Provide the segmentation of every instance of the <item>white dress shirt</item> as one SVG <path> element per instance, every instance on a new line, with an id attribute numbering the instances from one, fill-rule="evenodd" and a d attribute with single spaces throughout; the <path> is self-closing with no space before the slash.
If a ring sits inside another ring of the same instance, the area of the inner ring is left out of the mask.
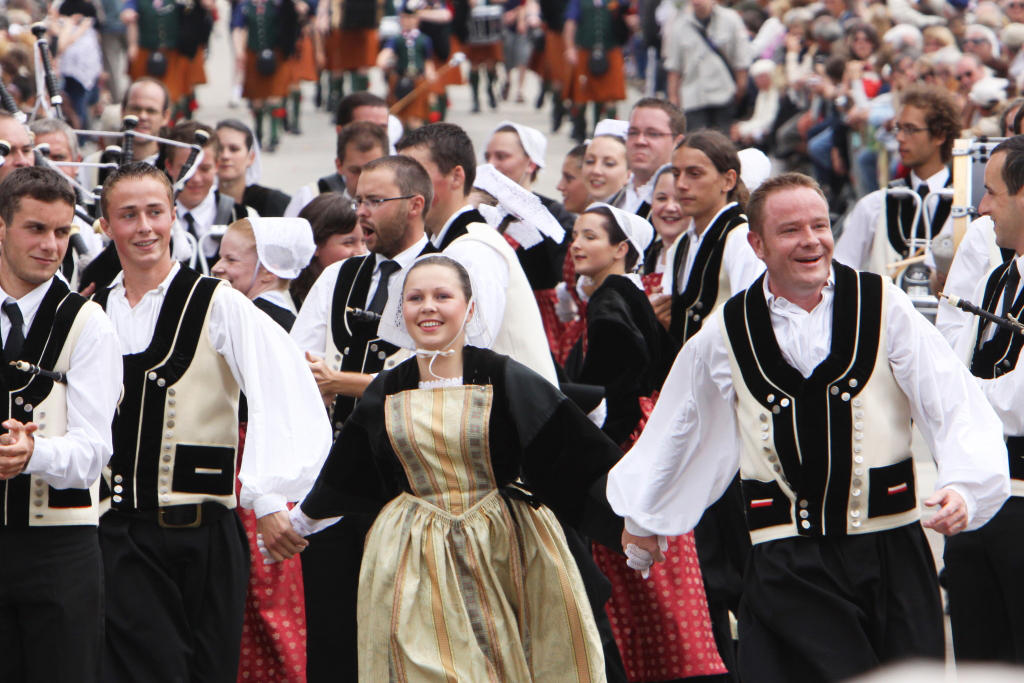
<path id="1" fill-rule="evenodd" d="M 704 230 L 698 235 L 692 218 L 687 230 L 676 240 L 666 257 L 666 270 L 663 278 L 662 291 L 668 293 L 674 286 L 676 292 L 680 293 L 685 290 L 698 252 L 705 236 L 709 233 L 709 229 L 723 212 L 736 205 L 734 201 L 723 207 L 712 219 Z M 745 225 L 734 228 L 728 235 L 723 251 L 721 268 L 725 268 L 732 290 L 731 295 L 747 289 L 764 270 L 764 262 L 757 257 L 748 241 L 748 229 Z M 683 276 L 680 282 L 674 283 L 674 274 L 670 264 L 674 263 L 676 250 L 682 247 L 682 239 L 689 240 L 684 263 Z"/>
<path id="2" fill-rule="evenodd" d="M 247 400 L 249 422 L 239 478 L 242 484 L 240 502 L 245 507 L 254 509 L 258 518 L 286 508 L 286 501 L 299 501 L 312 486 L 331 447 L 332 432 L 319 391 L 302 355 L 282 328 L 257 308 L 240 292 L 226 286 L 217 288 L 210 308 L 207 331 L 215 349 L 224 359 Z M 144 351 L 150 344 L 167 289 L 180 267 L 176 262 L 167 277 L 132 307 L 126 299 L 122 273 L 115 279 L 108 300 L 107 311 L 119 338 L 121 353 L 127 355 Z"/>
<path id="3" fill-rule="evenodd" d="M 608 475 L 607 497 L 614 510 L 625 518 L 628 531 L 640 535 L 678 535 L 694 528 L 706 508 L 720 497 L 738 470 L 740 445 L 734 411 L 735 395 L 726 341 L 721 328 L 721 310 L 682 348 L 663 387 L 660 398 L 640 438 Z M 905 292 L 887 283 L 886 350 L 895 379 L 909 400 L 912 415 L 938 463 L 937 488 L 952 487 L 963 496 L 968 508 L 968 529 L 978 529 L 998 511 L 1009 494 L 1007 457 L 1000 424 L 966 368 L 956 361 L 946 341 L 914 308 Z M 831 345 L 833 284 L 827 284 L 819 303 L 810 313 L 783 299 L 768 295 L 771 324 L 785 359 L 806 377 L 827 355 Z"/>
<path id="4" fill-rule="evenodd" d="M 884 188 L 870 193 L 859 200 L 844 221 L 842 233 L 835 245 L 834 260 L 857 270 L 865 268 L 868 263 L 875 234 L 880 219 L 886 208 L 886 191 Z M 949 177 L 949 170 L 945 166 L 939 171 L 923 181 L 914 171 L 910 173 L 908 185 L 914 191 L 923 182 L 929 186 L 929 194 L 943 190 Z M 944 226 L 933 230 L 933 236 L 938 235 Z M 927 203 L 930 210 L 934 210 L 933 199 Z"/>
<path id="5" fill-rule="evenodd" d="M 85 323 L 76 346 L 70 357 L 70 367 L 67 373 L 67 430 L 64 436 L 54 437 L 35 436 L 33 453 L 25 469 L 26 473 L 38 476 L 56 489 L 87 488 L 95 482 L 113 452 L 111 426 L 121 391 L 123 363 L 116 343 L 116 334 L 110 320 L 101 313 L 94 313 Z M 22 333 L 26 336 L 51 281 L 47 281 L 17 301 L 24 320 Z M 6 342 L 12 324 L 6 315 L 0 314 L 0 333 Z M 0 302 L 14 299 L 0 289 Z"/>
<path id="6" fill-rule="evenodd" d="M 188 232 L 188 225 L 184 215 L 191 214 L 195 222 L 194 227 L 196 240 L 201 243 L 205 235 L 209 233 L 216 219 L 217 205 L 215 189 L 211 188 L 210 192 L 198 205 L 191 209 L 186 208 L 179 200 L 175 202 L 177 221 L 181 229 Z M 204 254 L 208 259 L 217 253 L 217 244 L 207 241 L 205 245 Z"/>
<path id="7" fill-rule="evenodd" d="M 979 283 L 984 282 L 992 269 L 1001 263 L 1002 255 L 995 243 L 994 227 L 990 217 L 983 216 L 971 222 L 954 255 L 943 290 L 947 294 L 981 305 L 981 301 L 976 296 L 976 289 Z M 935 324 L 937 328 L 954 348 L 958 348 L 960 336 L 972 326 L 974 315 L 951 305 L 944 299 L 939 299 Z"/>
<path id="8" fill-rule="evenodd" d="M 320 357 L 325 353 L 328 331 L 333 309 L 333 299 L 339 271 L 347 258 L 326 267 L 311 288 L 298 314 L 290 334 L 292 339 L 301 351 Z M 404 278 L 403 272 L 407 270 L 426 246 L 428 239 L 424 235 L 416 243 L 393 258 L 401 269 L 392 274 L 392 278 Z M 380 263 L 389 259 L 379 254 L 368 254 L 367 257 L 375 259 L 374 268 L 365 302 L 354 302 L 354 307 L 366 308 L 373 297 L 380 279 Z"/>
<path id="9" fill-rule="evenodd" d="M 652 175 L 644 185 L 637 187 L 635 184 L 635 178 L 631 178 L 625 188 L 625 194 L 623 202 L 622 209 L 630 213 L 635 213 L 645 201 L 650 203 L 653 197 L 654 183 L 656 175 Z"/>

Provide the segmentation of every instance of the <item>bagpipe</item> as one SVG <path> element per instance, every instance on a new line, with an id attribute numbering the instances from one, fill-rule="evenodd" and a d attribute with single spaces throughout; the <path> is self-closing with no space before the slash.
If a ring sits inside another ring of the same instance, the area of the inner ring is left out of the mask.
<path id="1" fill-rule="evenodd" d="M 934 258 L 937 271 L 943 275 L 948 272 L 955 253 L 971 221 L 979 216 L 978 206 L 984 193 L 983 168 L 994 148 L 1006 138 L 979 137 L 955 140 L 952 152 L 952 185 L 937 191 L 929 192 L 923 200 L 910 186 L 885 188 L 885 196 L 911 200 L 913 206 L 910 230 L 902 234 L 907 246 L 907 257 L 887 265 L 888 273 L 896 284 L 906 291 L 917 309 L 934 322 L 939 297 L 945 295 L 931 293 L 928 268 L 925 264 L 925 252 L 930 250 Z M 953 230 L 944 230 L 945 216 L 941 219 L 943 224 L 934 225 L 940 213 L 938 209 L 940 202 L 949 202 L 949 217 Z"/>

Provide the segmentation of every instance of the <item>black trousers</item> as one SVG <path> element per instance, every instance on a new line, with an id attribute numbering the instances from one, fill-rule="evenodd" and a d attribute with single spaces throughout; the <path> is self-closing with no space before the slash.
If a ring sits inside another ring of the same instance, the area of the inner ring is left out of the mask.
<path id="1" fill-rule="evenodd" d="M 106 579 L 106 645 L 103 661 L 103 680 L 111 682 L 202 682 L 233 683 L 237 680 L 242 628 L 250 558 L 244 530 L 234 510 L 225 509 L 212 520 L 204 508 L 204 525 L 194 529 L 162 529 L 156 522 L 110 511 L 101 518 L 100 536 Z"/>
<path id="2" fill-rule="evenodd" d="M 738 475 L 719 499 L 707 509 L 694 530 L 694 538 L 707 598 L 712 630 L 721 659 L 728 670 L 732 680 L 738 680 L 736 652 L 736 642 L 732 634 L 729 612 L 738 615 L 743 586 L 743 574 L 751 548 L 750 537 L 746 522 L 743 497 Z"/>
<path id="3" fill-rule="evenodd" d="M 736 104 L 731 101 L 725 105 L 705 107 L 686 111 L 687 128 L 692 131 L 704 128 L 717 130 L 728 136 L 731 126 L 736 120 Z"/>
<path id="4" fill-rule="evenodd" d="M 375 518 L 365 515 L 347 515 L 340 522 L 308 538 L 310 544 L 301 554 L 307 626 L 307 683 L 320 683 L 358 680 L 357 607 L 359 574 L 365 537 Z"/>
<path id="5" fill-rule="evenodd" d="M 96 528 L 92 526 L 59 526 L 61 527 L 0 528 L 0 681 L 7 683 L 37 683 L 90 682 L 99 680 L 103 635 L 103 594 L 102 563 Z"/>
<path id="6" fill-rule="evenodd" d="M 882 664 L 906 658 L 941 658 L 945 650 L 940 595 L 932 556 L 920 524 L 916 523 L 888 531 L 834 538 L 792 538 L 753 545 L 748 565 L 739 615 L 739 664 L 741 680 L 762 682 L 821 681 L 843 680 L 870 670 Z"/>
<path id="7" fill-rule="evenodd" d="M 1000 661 L 1019 664 L 1024 663 L 1024 544 L 1021 539 L 1024 528 L 1024 498 L 1010 497 L 993 519 L 976 531 L 966 532 L 947 538 L 944 553 L 946 586 L 948 591 L 954 650 L 958 660 Z"/>

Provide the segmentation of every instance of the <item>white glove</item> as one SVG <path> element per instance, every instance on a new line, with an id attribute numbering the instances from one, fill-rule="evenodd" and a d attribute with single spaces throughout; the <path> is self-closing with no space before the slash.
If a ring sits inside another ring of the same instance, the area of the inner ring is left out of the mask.
<path id="1" fill-rule="evenodd" d="M 266 547 L 264 543 L 262 534 L 257 533 L 257 546 L 260 552 L 263 556 L 263 565 L 269 565 L 277 563 L 277 560 L 273 559 Z"/>
<path id="2" fill-rule="evenodd" d="M 555 309 L 556 315 L 561 322 L 566 323 L 576 320 L 578 317 L 578 308 L 569 291 L 567 285 L 564 281 L 557 284 L 555 290 L 557 298 Z"/>
<path id="3" fill-rule="evenodd" d="M 640 571 L 643 579 L 649 578 L 650 568 L 654 562 L 653 556 L 647 551 L 634 544 L 631 543 L 626 545 L 627 566 L 635 570 Z M 664 553 L 667 549 L 668 545 L 667 538 L 659 535 L 657 539 L 659 549 Z"/>

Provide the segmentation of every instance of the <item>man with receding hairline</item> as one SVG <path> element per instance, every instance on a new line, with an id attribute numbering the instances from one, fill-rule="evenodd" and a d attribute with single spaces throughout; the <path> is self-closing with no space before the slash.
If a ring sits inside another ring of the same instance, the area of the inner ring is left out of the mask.
<path id="1" fill-rule="evenodd" d="M 973 380 L 935 329 L 917 312 L 904 292 L 878 275 L 853 270 L 832 260 L 833 245 L 828 205 L 818 184 L 802 174 L 785 174 L 762 183 L 747 203 L 750 245 L 766 265 L 766 274 L 722 306 L 681 350 L 641 437 L 608 476 L 608 501 L 626 520 L 622 546 L 647 562 L 662 560 L 656 537 L 687 533 L 739 472 L 751 543 L 739 613 L 739 679 L 760 681 L 835 680 L 858 675 L 887 662 L 909 657 L 941 657 L 944 649 L 941 603 L 933 559 L 921 525 L 949 535 L 981 527 L 1000 509 L 1010 489 L 1000 423 Z M 924 503 L 939 510 L 921 524 L 911 448 L 911 419 L 922 432 L 938 467 L 936 490 Z"/>

